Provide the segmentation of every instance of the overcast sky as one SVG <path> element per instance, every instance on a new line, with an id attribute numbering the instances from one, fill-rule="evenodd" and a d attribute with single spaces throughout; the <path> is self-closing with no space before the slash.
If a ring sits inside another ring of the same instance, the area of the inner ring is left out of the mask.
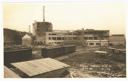
<path id="1" fill-rule="evenodd" d="M 107 1 L 103 2 L 99 1 L 91 1 L 87 0 L 83 2 L 59 2 L 35 3 L 4 3 L 3 6 L 3 17 L 4 27 L 7 28 L 23 31 L 28 31 L 29 27 L 27 26 L 31 25 L 32 28 L 32 24 L 35 20 L 38 21 L 42 21 L 43 19 L 43 13 L 42 6 L 45 5 L 45 12 L 46 10 L 45 16 L 46 16 L 45 20 L 52 23 L 53 25 L 53 29 L 58 30 L 74 30 L 83 28 L 86 29 L 95 29 L 106 30 L 110 30 L 110 33 L 113 34 L 124 34 L 125 32 L 125 15 L 124 4 L 121 2 L 113 2 Z"/>

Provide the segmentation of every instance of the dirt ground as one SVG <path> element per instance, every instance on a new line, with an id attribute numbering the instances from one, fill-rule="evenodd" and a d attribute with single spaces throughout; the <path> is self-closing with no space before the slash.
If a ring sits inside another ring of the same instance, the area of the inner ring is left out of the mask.
<path id="1" fill-rule="evenodd" d="M 77 47 L 76 52 L 66 55 L 54 58 L 55 59 L 70 65 L 71 66 L 69 70 L 70 74 L 70 75 L 66 77 L 69 78 L 69 77 L 76 78 L 90 78 L 88 77 L 92 78 L 97 77 L 95 78 L 103 77 L 101 78 L 110 77 L 126 77 L 126 54 L 113 54 L 109 52 L 108 52 L 109 51 L 105 49 L 107 48 L 100 48 L 94 47 L 96 48 L 81 47 Z M 41 55 L 41 49 L 37 48 L 34 48 L 33 53 L 33 58 L 35 59 L 44 58 Z M 107 51 L 108 53 L 107 55 L 95 54 L 97 53 L 93 52 L 97 50 L 102 50 Z"/>
<path id="2" fill-rule="evenodd" d="M 82 78 L 91 77 L 126 77 L 126 55 L 122 54 L 113 54 L 109 53 L 106 55 L 102 55 L 94 53 L 94 51 L 101 49 L 99 48 L 90 48 L 78 47 L 75 53 L 71 54 L 67 56 L 64 56 L 56 58 L 57 59 L 65 63 L 70 65 L 72 67 L 69 70 L 72 76 L 77 78 L 78 77 Z"/>

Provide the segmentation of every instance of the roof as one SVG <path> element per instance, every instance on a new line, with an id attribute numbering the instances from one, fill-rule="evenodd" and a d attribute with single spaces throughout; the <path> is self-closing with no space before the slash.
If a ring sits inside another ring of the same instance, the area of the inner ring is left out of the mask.
<path id="1" fill-rule="evenodd" d="M 20 78 L 20 76 L 19 76 L 11 70 L 5 66 L 4 67 L 4 77 L 7 78 Z"/>
<path id="2" fill-rule="evenodd" d="M 26 47 L 19 45 L 10 45 L 12 46 L 8 46 L 4 47 L 4 52 L 17 51 L 19 51 L 31 49 L 31 48 Z"/>
<path id="3" fill-rule="evenodd" d="M 35 21 L 35 23 L 40 24 L 53 24 L 50 22 L 45 22 L 47 21 L 43 22 L 39 21 Z"/>
<path id="4" fill-rule="evenodd" d="M 91 29 L 87 29 L 85 30 L 76 30 L 75 32 L 79 34 L 83 32 L 83 33 L 96 34 L 101 35 L 105 35 L 101 33 L 106 33 L 107 35 L 108 37 L 109 34 L 109 30 L 97 30 Z M 107 33 L 108 33 L 108 34 L 107 34 Z"/>
<path id="5" fill-rule="evenodd" d="M 31 36 L 30 36 L 27 34 L 26 34 L 21 38 L 24 39 L 32 39 Z"/>
<path id="6" fill-rule="evenodd" d="M 111 36 L 124 36 L 124 34 L 114 34 Z"/>
<path id="7" fill-rule="evenodd" d="M 33 76 L 45 73 L 56 70 L 64 68 L 69 67 L 69 65 L 63 63 L 53 59 L 49 58 L 45 58 L 43 59 L 39 59 L 28 61 L 23 62 L 11 63 L 14 67 L 18 68 L 18 69 L 26 74 L 31 77 L 32 76 Z"/>

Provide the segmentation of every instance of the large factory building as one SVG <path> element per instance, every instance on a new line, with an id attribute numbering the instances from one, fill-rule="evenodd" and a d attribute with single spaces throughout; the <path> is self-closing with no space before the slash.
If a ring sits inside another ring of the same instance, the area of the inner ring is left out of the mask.
<path id="1" fill-rule="evenodd" d="M 45 33 L 48 32 L 52 32 L 52 27 L 53 29 L 52 24 L 53 23 L 47 22 L 45 20 L 45 7 L 43 7 L 43 22 L 39 22 L 35 21 L 33 24 L 34 34 L 35 37 L 34 44 L 44 45 L 45 43 Z"/>
<path id="2" fill-rule="evenodd" d="M 35 22 L 34 24 L 33 22 L 34 34 L 36 40 L 34 42 L 38 44 L 38 43 L 42 45 L 43 44 L 45 44 L 45 33 L 48 32 L 52 32 L 52 23 L 48 22 Z"/>
<path id="3" fill-rule="evenodd" d="M 82 45 L 91 47 L 96 46 L 108 46 L 109 40 L 108 42 L 109 36 L 109 30 L 100 30 L 86 29 L 87 30 L 72 31 L 63 31 L 59 30 L 61 31 L 46 32 L 45 39 L 46 44 L 49 45 L 56 45 L 71 44 Z"/>
<path id="4" fill-rule="evenodd" d="M 81 29 L 83 30 L 69 31 L 63 30 L 63 31 L 61 30 L 57 31 L 53 30 L 53 28 L 52 23 L 48 22 L 45 21 L 45 10 L 43 6 L 43 22 L 39 22 L 35 21 L 33 24 L 34 34 L 35 38 L 34 43 L 36 45 L 57 45 L 70 44 L 74 44 L 86 46 L 107 46 L 109 41 L 108 42 L 109 36 L 109 30 L 102 30 L 86 29 L 87 30 Z"/>

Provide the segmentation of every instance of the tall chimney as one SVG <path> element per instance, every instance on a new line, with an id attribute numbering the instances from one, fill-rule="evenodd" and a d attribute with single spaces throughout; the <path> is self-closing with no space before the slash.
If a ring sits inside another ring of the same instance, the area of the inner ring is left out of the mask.
<path id="1" fill-rule="evenodd" d="M 31 33 L 31 26 L 29 24 L 29 33 Z"/>
<path id="2" fill-rule="evenodd" d="M 45 22 L 45 6 L 43 6 L 43 22 Z"/>

